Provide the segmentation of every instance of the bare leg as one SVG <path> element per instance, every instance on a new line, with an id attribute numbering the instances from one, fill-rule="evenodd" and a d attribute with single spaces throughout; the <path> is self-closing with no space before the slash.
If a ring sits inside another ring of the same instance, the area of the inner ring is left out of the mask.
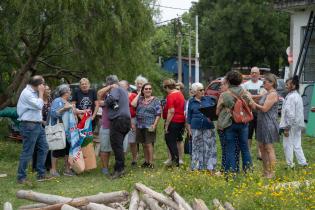
<path id="1" fill-rule="evenodd" d="M 183 163 L 184 149 L 184 142 L 182 141 L 178 141 L 177 144 L 178 151 L 179 157 L 179 162 L 182 163 Z"/>
<path id="2" fill-rule="evenodd" d="M 147 152 L 147 162 L 151 164 L 153 163 L 153 146 L 150 142 L 149 144 L 145 144 L 145 148 Z"/>
<path id="3" fill-rule="evenodd" d="M 57 172 L 57 161 L 58 159 L 54 157 L 52 157 L 51 160 L 51 165 L 50 174 L 55 175 L 59 174 Z"/>
<path id="4" fill-rule="evenodd" d="M 268 176 L 268 159 L 264 146 L 264 144 L 259 144 L 260 151 L 261 151 L 263 166 L 263 176 L 266 177 Z"/>
<path id="5" fill-rule="evenodd" d="M 137 158 L 138 152 L 137 144 L 135 143 L 130 143 L 130 149 L 132 156 L 132 162 L 137 162 Z"/>

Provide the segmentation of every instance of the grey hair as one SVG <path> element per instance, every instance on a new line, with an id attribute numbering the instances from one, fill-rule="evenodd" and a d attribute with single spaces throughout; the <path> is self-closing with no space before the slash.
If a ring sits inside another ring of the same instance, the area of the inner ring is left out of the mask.
<path id="1" fill-rule="evenodd" d="M 143 75 L 138 75 L 135 80 L 135 83 L 142 83 L 143 84 L 148 83 L 148 79 L 142 76 Z"/>
<path id="2" fill-rule="evenodd" d="M 58 93 L 58 94 L 60 97 L 66 93 L 72 90 L 70 89 L 69 85 L 65 84 L 63 84 L 57 87 Z"/>
<path id="3" fill-rule="evenodd" d="M 106 77 L 106 83 L 107 85 L 118 84 L 119 82 L 118 77 L 115 75 L 110 75 Z"/>
<path id="4" fill-rule="evenodd" d="M 197 83 L 193 83 L 191 86 L 191 90 L 194 95 L 197 93 L 198 89 L 203 89 L 204 87 L 202 83 L 196 82 Z"/>

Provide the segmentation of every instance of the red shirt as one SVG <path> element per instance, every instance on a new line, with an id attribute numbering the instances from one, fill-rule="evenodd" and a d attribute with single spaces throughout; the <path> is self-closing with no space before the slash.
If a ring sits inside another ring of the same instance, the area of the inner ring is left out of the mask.
<path id="1" fill-rule="evenodd" d="M 129 96 L 129 105 L 131 117 L 132 118 L 136 117 L 136 110 L 131 104 L 131 103 L 133 100 L 133 99 L 138 95 L 134 93 L 130 93 Z"/>
<path id="2" fill-rule="evenodd" d="M 178 92 L 174 92 L 167 95 L 166 99 L 166 103 L 164 108 L 163 111 L 163 118 L 165 119 L 167 118 L 167 114 L 169 109 L 174 108 L 175 112 L 171 122 L 180 123 L 184 123 L 185 121 L 184 110 L 185 104 L 185 100 L 183 95 L 179 90 Z"/>

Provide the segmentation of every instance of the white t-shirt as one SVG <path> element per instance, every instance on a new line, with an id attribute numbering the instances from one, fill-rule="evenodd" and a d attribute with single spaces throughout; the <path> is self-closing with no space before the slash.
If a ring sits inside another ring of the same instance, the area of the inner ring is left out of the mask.
<path id="1" fill-rule="evenodd" d="M 253 95 L 259 95 L 263 90 L 263 81 L 259 80 L 256 82 L 255 83 L 251 80 L 248 81 L 243 84 L 242 83 L 242 87 L 248 91 Z"/>

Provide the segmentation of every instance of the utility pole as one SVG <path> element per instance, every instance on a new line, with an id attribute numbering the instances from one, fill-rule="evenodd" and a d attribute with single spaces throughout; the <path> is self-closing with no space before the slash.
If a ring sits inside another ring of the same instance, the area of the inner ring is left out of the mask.
<path id="1" fill-rule="evenodd" d="M 182 49 L 182 41 L 181 26 L 181 22 L 179 17 L 177 20 L 178 25 L 177 23 L 177 33 L 178 49 L 178 63 L 177 61 L 178 67 L 178 82 L 182 82 L 182 51 L 181 53 Z"/>
<path id="2" fill-rule="evenodd" d="M 191 64 L 191 29 L 189 24 L 189 86 L 190 88 L 192 83 L 192 79 Z"/>
<path id="3" fill-rule="evenodd" d="M 195 52 L 196 50 L 195 55 L 195 82 L 199 82 L 199 56 L 198 41 L 198 15 L 196 15 L 196 45 Z"/>

